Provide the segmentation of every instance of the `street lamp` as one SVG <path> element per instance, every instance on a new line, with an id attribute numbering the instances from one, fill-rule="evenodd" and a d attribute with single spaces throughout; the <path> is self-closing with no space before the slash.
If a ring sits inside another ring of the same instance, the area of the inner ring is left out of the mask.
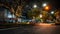
<path id="1" fill-rule="evenodd" d="M 47 6 L 46 5 L 45 10 L 49 10 L 49 7 Z"/>
<path id="2" fill-rule="evenodd" d="M 51 14 L 54 14 L 54 11 L 52 11 Z"/>
<path id="3" fill-rule="evenodd" d="M 47 6 L 46 2 L 45 4 L 44 2 L 42 6 L 44 7 Z"/>
<path id="4" fill-rule="evenodd" d="M 39 15 L 41 19 L 40 18 L 41 22 L 43 22 L 42 16 L 43 17 L 41 13 L 40 15 Z"/>
<path id="5" fill-rule="evenodd" d="M 40 14 L 40 18 L 42 18 L 42 14 Z"/>
<path id="6" fill-rule="evenodd" d="M 50 8 L 50 7 L 47 3 L 43 3 L 43 5 L 42 5 L 44 9 L 45 10 L 49 10 Z"/>
<path id="7" fill-rule="evenodd" d="M 34 6 L 33 4 L 33 8 L 37 8 L 37 7 L 36 3 Z"/>

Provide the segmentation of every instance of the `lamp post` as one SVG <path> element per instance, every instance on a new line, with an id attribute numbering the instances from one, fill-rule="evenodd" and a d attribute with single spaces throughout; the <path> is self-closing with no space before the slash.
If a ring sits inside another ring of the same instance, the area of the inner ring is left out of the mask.
<path id="1" fill-rule="evenodd" d="M 37 8 L 37 5 L 35 4 L 34 3 L 33 8 Z"/>
<path id="2" fill-rule="evenodd" d="M 46 15 L 46 11 L 45 10 L 48 10 L 49 7 L 47 6 L 47 3 L 44 3 L 42 4 L 42 8 L 41 9 L 42 11 L 41 10 L 42 18 L 43 18 L 41 21 L 43 22 L 45 22 L 46 18 L 47 15 Z M 44 11 L 43 11 L 44 10 Z"/>
<path id="3" fill-rule="evenodd" d="M 42 20 L 43 15 L 41 14 L 39 15 L 40 17 L 41 22 L 43 22 L 43 18 Z"/>
<path id="4" fill-rule="evenodd" d="M 49 5 L 48 7 L 47 3 L 43 3 L 42 6 L 45 10 L 49 10 Z"/>
<path id="5" fill-rule="evenodd" d="M 43 5 L 43 7 L 47 6 L 47 3 L 43 3 L 42 7 Z"/>
<path id="6" fill-rule="evenodd" d="M 51 11 L 51 14 L 54 14 L 54 11 Z"/>

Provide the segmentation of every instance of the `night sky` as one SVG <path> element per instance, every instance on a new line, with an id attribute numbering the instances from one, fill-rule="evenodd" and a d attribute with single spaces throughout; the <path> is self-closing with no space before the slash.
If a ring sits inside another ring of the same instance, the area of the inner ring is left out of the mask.
<path id="1" fill-rule="evenodd" d="M 60 1 L 58 0 L 20 0 L 21 2 L 24 1 L 28 4 L 31 3 L 37 3 L 35 2 L 39 3 L 38 2 L 40 3 L 47 2 L 51 4 L 52 6 L 52 7 L 56 8 L 60 8 Z M 7 0 L 8 2 L 12 3 L 14 3 L 12 2 L 16 0 Z M 0 2 L 6 2 L 6 0 L 0 0 Z M 18 1 L 19 0 L 17 0 L 17 1 Z M 20 4 L 21 4 L 21 3 L 20 2 Z"/>
<path id="2" fill-rule="evenodd" d="M 58 8 L 56 9 L 60 8 L 60 1 L 58 0 L 23 0 L 26 1 L 27 4 L 32 3 L 36 2 L 34 3 L 38 2 L 43 3 L 43 2 L 47 2 L 52 5 L 53 8 Z"/>
<path id="3" fill-rule="evenodd" d="M 51 3 L 53 7 L 58 8 L 56 9 L 60 8 L 60 1 L 58 0 L 51 0 L 50 3 Z"/>
<path id="4" fill-rule="evenodd" d="M 52 6 L 52 10 L 59 9 L 60 9 L 60 4 L 59 0 L 23 0 L 21 1 L 25 1 L 28 6 L 29 4 L 29 8 L 31 6 L 35 3 L 39 5 L 40 5 L 41 8 L 42 3 L 46 3 L 45 2 L 51 5 Z M 27 9 L 26 6 L 23 12 L 25 12 L 23 13 L 27 12 L 28 7 Z M 24 15 L 27 16 L 27 14 Z M 30 4 L 31 4 L 31 5 L 30 6 Z M 26 8 L 26 11 L 25 10 Z"/>

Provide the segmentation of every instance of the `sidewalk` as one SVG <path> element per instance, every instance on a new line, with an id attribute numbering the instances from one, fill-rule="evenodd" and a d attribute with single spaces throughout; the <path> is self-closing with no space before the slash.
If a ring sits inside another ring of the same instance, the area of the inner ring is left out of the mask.
<path id="1" fill-rule="evenodd" d="M 0 24 L 0 29 L 3 28 L 5 28 L 16 27 L 19 25 L 15 23 L 7 24 L 9 23 L 5 24 Z"/>
<path id="2" fill-rule="evenodd" d="M 0 24 L 0 29 L 7 28 L 17 27 L 22 26 L 32 26 L 34 24 L 20 24 L 16 23 L 13 23 L 9 24 Z"/>

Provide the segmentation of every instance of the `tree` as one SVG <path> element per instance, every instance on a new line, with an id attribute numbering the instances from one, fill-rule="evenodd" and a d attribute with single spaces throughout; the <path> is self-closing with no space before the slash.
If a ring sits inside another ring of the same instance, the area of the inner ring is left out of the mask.
<path id="1" fill-rule="evenodd" d="M 35 18 L 39 16 L 40 14 L 40 10 L 36 8 L 34 9 L 30 9 L 32 10 L 28 11 L 28 17 L 31 18 L 35 17 Z"/>
<path id="2" fill-rule="evenodd" d="M 22 6 L 18 6 L 16 12 L 15 16 L 16 15 L 18 17 L 20 17 L 22 12 Z"/>

